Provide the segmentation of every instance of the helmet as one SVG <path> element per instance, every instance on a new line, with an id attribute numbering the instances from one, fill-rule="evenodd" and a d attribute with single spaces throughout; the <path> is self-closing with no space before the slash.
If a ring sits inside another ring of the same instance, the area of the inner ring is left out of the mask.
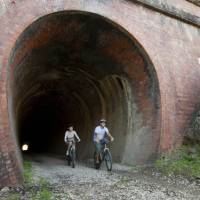
<path id="1" fill-rule="evenodd" d="M 101 118 L 100 123 L 102 122 L 106 122 L 106 120 L 104 119 L 102 119 Z"/>

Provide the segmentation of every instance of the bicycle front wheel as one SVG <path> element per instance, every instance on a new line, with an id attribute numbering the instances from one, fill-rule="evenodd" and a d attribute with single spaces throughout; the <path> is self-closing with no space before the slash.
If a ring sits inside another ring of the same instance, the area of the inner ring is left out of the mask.
<path id="1" fill-rule="evenodd" d="M 106 164 L 107 170 L 110 171 L 112 170 L 112 157 L 110 152 L 107 148 L 107 150 L 105 150 L 104 155 L 106 157 L 104 157 Z"/>
<path id="2" fill-rule="evenodd" d="M 76 156 L 75 151 L 76 150 L 72 149 L 71 156 L 71 160 L 72 168 L 75 168 L 75 162 Z"/>
<path id="3" fill-rule="evenodd" d="M 67 159 L 68 166 L 70 166 L 71 162 L 70 156 L 68 154 Z"/>

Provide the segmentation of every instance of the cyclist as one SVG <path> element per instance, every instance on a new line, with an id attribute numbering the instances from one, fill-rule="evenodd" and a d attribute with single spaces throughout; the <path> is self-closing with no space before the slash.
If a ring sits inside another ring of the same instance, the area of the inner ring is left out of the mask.
<path id="1" fill-rule="evenodd" d="M 100 125 L 95 128 L 93 140 L 94 140 L 95 149 L 97 154 L 96 159 L 96 163 L 99 163 L 99 157 L 101 150 L 102 146 L 103 145 L 101 144 L 105 142 L 105 137 L 108 136 L 112 142 L 114 139 L 112 135 L 111 135 L 107 127 L 106 126 L 106 121 L 105 119 L 101 119 L 100 121 Z"/>
<path id="2" fill-rule="evenodd" d="M 75 149 L 75 137 L 78 141 L 79 142 L 81 141 L 78 135 L 74 129 L 72 125 L 71 124 L 68 128 L 68 129 L 65 133 L 64 141 L 65 141 L 67 145 L 68 143 L 68 147 L 66 155 L 68 156 L 69 155 L 69 151 L 71 146 Z"/>

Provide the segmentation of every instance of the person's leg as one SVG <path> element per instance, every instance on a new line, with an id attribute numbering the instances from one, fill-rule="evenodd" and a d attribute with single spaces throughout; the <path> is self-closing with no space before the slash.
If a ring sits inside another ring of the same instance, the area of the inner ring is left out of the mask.
<path id="1" fill-rule="evenodd" d="M 73 140 L 72 145 L 72 147 L 75 151 L 75 142 Z"/>
<path id="2" fill-rule="evenodd" d="M 99 163 L 100 162 L 100 158 L 101 144 L 99 143 L 95 142 L 96 158 L 96 163 Z"/>
<path id="3" fill-rule="evenodd" d="M 68 143 L 67 156 L 69 155 L 69 151 L 72 144 L 72 142 L 68 142 Z"/>

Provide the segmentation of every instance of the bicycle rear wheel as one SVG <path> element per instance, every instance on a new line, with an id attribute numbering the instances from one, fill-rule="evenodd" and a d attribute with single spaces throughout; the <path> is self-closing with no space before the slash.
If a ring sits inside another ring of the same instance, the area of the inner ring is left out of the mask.
<path id="1" fill-rule="evenodd" d="M 112 157 L 110 152 L 107 148 L 104 153 L 104 157 L 106 164 L 107 170 L 110 171 L 112 170 Z"/>

